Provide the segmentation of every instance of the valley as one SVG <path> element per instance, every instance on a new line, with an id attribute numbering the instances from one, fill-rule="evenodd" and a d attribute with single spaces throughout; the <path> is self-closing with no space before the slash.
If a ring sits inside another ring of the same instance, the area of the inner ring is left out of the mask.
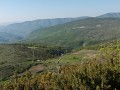
<path id="1" fill-rule="evenodd" d="M 109 88 L 113 88 L 110 90 L 119 90 L 119 85 L 120 74 L 119 70 L 120 70 L 119 66 L 120 50 L 120 13 L 108 13 L 95 17 L 90 17 L 66 18 L 43 19 L 31 21 L 27 21 L 22 23 L 16 23 L 0 28 L 0 85 L 0 89 L 5 90 L 85 90 L 89 88 L 88 90 L 109 90 Z"/>

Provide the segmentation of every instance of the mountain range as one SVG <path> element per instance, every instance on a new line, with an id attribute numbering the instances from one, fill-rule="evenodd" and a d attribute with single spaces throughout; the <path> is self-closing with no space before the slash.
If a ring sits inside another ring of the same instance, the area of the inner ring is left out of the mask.
<path id="1" fill-rule="evenodd" d="M 61 18 L 47 19 L 40 19 L 32 21 L 28 21 L 20 23 L 15 23 L 8 25 L 4 27 L 2 27 L 2 29 L 0 31 L 4 32 L 5 30 L 5 32 L 14 34 L 20 36 L 25 37 L 26 36 L 33 31 L 39 28 L 39 29 L 42 28 L 43 28 L 56 25 L 61 24 L 75 20 L 79 19 L 83 19 L 87 17 L 80 17 L 78 18 Z"/>
<path id="2" fill-rule="evenodd" d="M 0 26 L 0 33 L 3 34 L 4 32 L 4 34 L 8 33 L 14 36 L 16 36 L 16 39 L 10 41 L 15 42 L 21 39 L 26 37 L 27 36 L 33 31 L 37 29 L 39 29 L 47 27 L 54 26 L 60 24 L 66 23 L 74 20 L 87 18 L 85 15 L 85 17 L 71 18 L 61 18 L 47 19 L 40 19 L 32 21 L 28 21 L 20 23 L 15 23 L 5 26 Z M 4 40 L 2 40 L 0 38 L 0 43 L 3 43 Z M 2 38 L 4 39 L 5 38 L 6 40 L 6 36 L 4 37 Z M 5 41 L 4 43 L 6 43 Z"/>
<path id="3" fill-rule="evenodd" d="M 35 40 L 36 42 L 40 42 L 39 41 L 42 39 L 40 38 L 45 39 L 42 37 L 41 36 L 45 35 L 43 36 L 50 36 L 50 34 L 56 33 L 52 31 L 53 32 L 46 33 L 46 28 L 49 32 L 49 29 L 51 29 L 55 27 L 58 27 L 56 28 L 58 32 L 59 29 L 59 31 L 58 34 L 62 34 L 63 33 L 59 33 L 60 32 L 62 32 L 63 26 L 65 26 L 69 24 L 73 26 L 74 25 L 77 26 L 77 25 L 74 24 L 78 24 L 75 22 L 86 22 L 86 24 L 91 23 L 95 23 L 94 22 L 94 19 L 95 21 L 95 22 L 101 19 L 104 23 L 104 19 L 102 18 L 120 18 L 120 13 L 107 13 L 93 18 L 87 16 L 75 18 L 63 18 L 47 19 L 40 19 L 32 21 L 28 21 L 20 23 L 15 23 L 5 26 L 0 26 L 0 43 L 7 43 L 18 42 L 20 40 L 29 41 Z M 84 28 L 85 30 L 86 26 L 85 28 L 86 25 L 84 24 L 83 26 L 79 25 L 78 27 L 82 29 Z M 41 33 L 40 31 L 44 32 L 46 34 L 41 35 Z M 72 26 L 67 26 L 69 27 L 63 27 L 65 28 L 69 29 L 68 28 Z M 39 37 L 39 40 L 38 41 L 36 40 L 34 39 L 38 39 L 36 38 Z M 93 21 L 89 22 L 90 18 Z M 35 33 L 39 31 L 40 33 L 38 34 L 39 33 L 35 34 Z M 87 28 L 89 30 L 91 30 L 91 28 Z M 95 18 L 99 18 L 100 19 L 96 19 L 96 20 L 95 19 Z M 39 43 L 44 43 L 43 41 Z M 99 23 L 98 22 L 98 27 L 99 27 Z M 54 37 L 50 37 L 48 38 L 52 38 Z M 57 28 L 59 27 L 59 28 L 58 30 Z M 6 37 L 9 36 L 11 37 Z M 87 22 L 88 19 L 88 23 Z M 75 27 L 71 27 L 73 28 Z M 81 33 L 80 31 L 79 33 Z M 75 36 L 74 34 L 73 36 Z M 95 24 L 96 25 L 97 23 Z M 64 35 L 64 32 L 63 34 Z"/>
<path id="4" fill-rule="evenodd" d="M 24 41 L 26 43 L 38 43 L 54 45 L 69 47 L 75 48 L 76 47 L 83 46 L 87 45 L 94 44 L 107 41 L 109 40 L 118 39 L 120 38 L 120 19 L 116 18 L 85 18 L 87 19 L 78 20 L 67 23 L 60 25 L 50 27 L 42 29 L 39 29 L 31 33 Z"/>

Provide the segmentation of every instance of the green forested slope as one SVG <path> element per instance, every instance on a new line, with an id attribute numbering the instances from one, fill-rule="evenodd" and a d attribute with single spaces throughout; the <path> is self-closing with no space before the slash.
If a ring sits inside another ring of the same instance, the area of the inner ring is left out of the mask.
<path id="1" fill-rule="evenodd" d="M 79 20 L 71 22 L 64 24 L 51 27 L 42 29 L 39 29 L 31 33 L 23 42 L 28 43 L 40 43 L 54 45 L 59 45 L 71 47 L 85 46 L 86 45 L 97 43 L 114 39 L 120 38 L 120 19 L 116 18 L 86 18 L 88 19 Z"/>

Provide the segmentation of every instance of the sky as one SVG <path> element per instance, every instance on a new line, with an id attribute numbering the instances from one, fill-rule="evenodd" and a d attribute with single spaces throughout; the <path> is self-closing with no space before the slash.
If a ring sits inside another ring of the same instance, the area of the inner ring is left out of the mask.
<path id="1" fill-rule="evenodd" d="M 0 0 L 0 23 L 14 22 L 31 21 L 29 20 L 41 19 L 58 18 L 72 17 L 89 16 L 97 16 L 105 13 L 114 12 L 120 12 L 120 0 Z"/>

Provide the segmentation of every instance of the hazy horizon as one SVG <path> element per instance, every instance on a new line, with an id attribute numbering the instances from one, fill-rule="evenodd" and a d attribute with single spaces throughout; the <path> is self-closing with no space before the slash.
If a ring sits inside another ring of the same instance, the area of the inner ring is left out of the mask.
<path id="1" fill-rule="evenodd" d="M 9 23 L 19 22 L 30 21 L 38 19 L 44 19 L 61 18 L 71 17 L 74 18 L 74 17 L 89 16 L 93 17 L 98 16 L 107 13 L 116 12 L 120 12 L 120 7 L 119 5 L 120 1 L 114 1 L 113 3 L 113 0 L 99 0 L 101 1 L 93 0 L 90 1 L 86 0 L 52 0 L 18 0 L 1 0 L 0 3 L 0 14 L 1 12 L 0 19 L 0 24 Z"/>

